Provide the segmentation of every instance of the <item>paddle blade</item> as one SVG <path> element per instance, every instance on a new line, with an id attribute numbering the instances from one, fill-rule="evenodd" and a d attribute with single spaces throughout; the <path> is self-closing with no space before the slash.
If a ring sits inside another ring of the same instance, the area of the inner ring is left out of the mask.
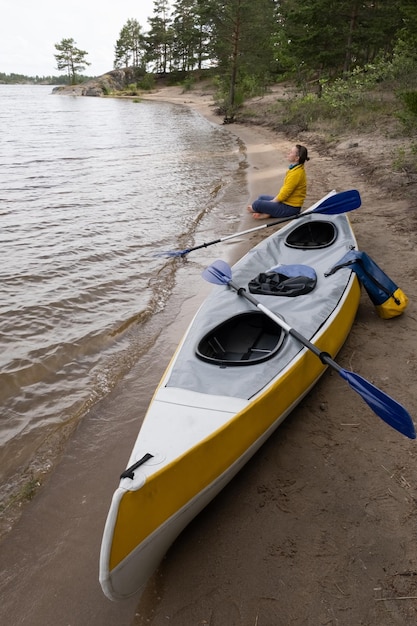
<path id="1" fill-rule="evenodd" d="M 416 434 L 414 424 L 409 414 L 403 406 L 359 375 L 342 369 L 338 372 L 349 384 L 355 391 L 361 395 L 364 400 L 377 415 L 390 426 L 411 439 L 416 439 Z"/>
<path id="2" fill-rule="evenodd" d="M 359 192 L 356 190 L 350 190 L 338 193 L 326 199 L 317 207 L 311 211 L 307 211 L 306 213 L 317 213 L 327 215 L 332 215 L 344 213 L 351 211 L 361 206 L 361 198 Z M 301 217 L 303 214 L 299 214 Z"/>
<path id="3" fill-rule="evenodd" d="M 201 275 L 206 281 L 214 284 L 227 285 L 232 278 L 232 274 L 230 266 L 222 260 L 216 260 L 212 265 L 208 267 L 203 271 Z"/>

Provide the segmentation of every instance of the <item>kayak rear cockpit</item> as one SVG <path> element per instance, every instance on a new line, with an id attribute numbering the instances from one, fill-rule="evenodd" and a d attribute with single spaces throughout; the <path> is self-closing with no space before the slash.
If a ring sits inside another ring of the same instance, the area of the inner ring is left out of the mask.
<path id="1" fill-rule="evenodd" d="M 298 226 L 288 234 L 285 240 L 285 245 L 293 248 L 302 249 L 317 249 L 331 246 L 335 241 L 337 237 L 337 228 L 333 222 L 321 220 L 315 221 L 308 221 Z"/>
<path id="2" fill-rule="evenodd" d="M 228 319 L 208 332 L 197 345 L 196 353 L 199 358 L 209 363 L 227 366 L 233 365 L 237 366 L 250 365 L 262 362 L 274 356 L 279 350 L 285 337 L 285 333 L 280 327 L 264 314 L 257 311 L 240 313 Z"/>

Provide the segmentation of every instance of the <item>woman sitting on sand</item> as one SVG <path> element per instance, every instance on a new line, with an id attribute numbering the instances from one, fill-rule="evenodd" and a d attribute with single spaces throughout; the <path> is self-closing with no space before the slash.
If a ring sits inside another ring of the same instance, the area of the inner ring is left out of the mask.
<path id="1" fill-rule="evenodd" d="M 309 160 L 307 149 L 304 146 L 297 144 L 289 151 L 288 158 L 290 164 L 282 186 L 279 192 L 276 196 L 264 195 L 259 196 L 248 209 L 255 219 L 264 219 L 272 217 L 276 218 L 285 217 L 290 217 L 299 214 L 307 193 L 307 181 L 304 163 Z"/>

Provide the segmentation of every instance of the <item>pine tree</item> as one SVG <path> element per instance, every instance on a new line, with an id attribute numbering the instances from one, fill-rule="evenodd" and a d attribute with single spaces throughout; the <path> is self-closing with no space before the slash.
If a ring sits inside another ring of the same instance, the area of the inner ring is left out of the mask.
<path id="1" fill-rule="evenodd" d="M 136 19 L 129 19 L 120 32 L 119 38 L 116 43 L 115 50 L 114 68 L 127 67 L 139 68 L 143 65 L 145 53 L 145 38 L 142 32 L 142 28 Z"/>
<path id="2" fill-rule="evenodd" d="M 63 70 L 67 71 L 69 84 L 76 84 L 76 76 L 84 70 L 86 65 L 87 66 L 91 64 L 84 59 L 88 53 L 75 47 L 75 41 L 71 38 L 63 38 L 59 44 L 55 44 L 55 48 L 59 53 L 54 55 L 57 63 L 57 68 L 59 71 Z"/>

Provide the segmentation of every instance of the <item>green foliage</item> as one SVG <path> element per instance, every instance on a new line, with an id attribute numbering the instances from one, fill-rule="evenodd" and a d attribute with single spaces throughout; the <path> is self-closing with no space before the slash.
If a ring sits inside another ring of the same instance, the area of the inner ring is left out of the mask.
<path id="1" fill-rule="evenodd" d="M 279 3 L 280 21 L 283 33 L 279 38 L 278 58 L 284 59 L 286 67 L 296 67 L 304 71 L 312 70 L 333 78 L 351 70 L 354 65 L 362 66 L 372 62 L 381 51 L 391 51 L 399 30 L 404 23 L 398 5 L 404 4 L 410 0 L 370 2 L 359 2 L 352 0 L 304 0 L 300 2 L 293 0 L 284 0 Z"/>
<path id="2" fill-rule="evenodd" d="M 324 79 L 320 81 L 321 93 L 321 99 L 328 105 L 329 109 L 344 115 L 346 120 L 351 119 L 355 116 L 357 107 L 361 106 L 364 110 L 370 107 L 369 93 L 374 90 L 380 85 L 385 85 L 385 89 L 389 91 L 391 84 L 399 85 L 416 81 L 415 56 L 400 42 L 398 41 L 391 59 L 385 52 L 380 54 L 373 63 L 369 63 L 362 67 L 358 66 L 343 76 L 332 81 Z M 398 96 L 405 108 L 403 108 L 396 114 L 406 128 L 411 129 L 416 123 L 415 113 L 417 105 L 416 92 L 403 91 Z"/>
<path id="3" fill-rule="evenodd" d="M 377 82 L 387 81 L 391 80 L 409 87 L 410 83 L 417 86 L 417 75 L 416 71 L 417 57 L 417 49 L 411 48 L 402 39 L 398 39 L 392 49 L 390 53 L 382 52 L 377 56 L 374 63 L 368 67 L 370 67 Z"/>
<path id="4" fill-rule="evenodd" d="M 0 84 L 20 84 L 43 85 L 64 85 L 68 83 L 68 79 L 66 75 L 54 76 L 36 76 L 32 77 L 20 74 L 12 73 L 8 74 L 0 72 Z M 79 82 L 85 82 L 93 77 L 82 76 L 78 76 Z"/>
<path id="5" fill-rule="evenodd" d="M 173 69 L 165 79 L 166 84 L 172 86 L 181 85 L 187 81 L 194 81 L 194 77 L 193 73 L 189 73 L 181 70 Z"/>
<path id="6" fill-rule="evenodd" d="M 266 84 L 266 77 L 270 74 L 274 61 L 272 26 L 275 22 L 275 5 L 268 0 L 259 0 L 255 3 L 251 0 L 228 0 L 230 2 L 216 3 L 216 12 L 212 15 L 213 53 L 217 61 L 220 80 L 221 106 L 227 117 L 231 118 L 247 96 L 255 94 L 257 85 Z"/>
<path id="7" fill-rule="evenodd" d="M 392 132 L 400 132 L 400 127 L 395 125 L 395 119 L 400 120 L 405 130 L 409 133 L 415 132 L 417 125 L 417 90 L 401 90 L 398 94 L 394 93 L 393 85 L 401 85 L 405 78 L 402 70 L 403 64 L 409 68 L 408 83 L 416 79 L 416 70 L 411 71 L 409 64 L 410 52 L 399 45 L 391 61 L 382 53 L 374 62 L 361 67 L 357 66 L 353 70 L 334 80 L 321 78 L 318 82 L 319 90 L 314 94 L 305 90 L 303 97 L 298 97 L 291 99 L 279 113 L 283 123 L 307 130 L 314 125 L 326 125 L 330 132 L 340 132 L 349 125 L 353 128 L 372 128 L 376 114 L 380 120 L 385 118 Z M 401 108 L 397 105 L 395 94 L 401 103 Z"/>
<path id="8" fill-rule="evenodd" d="M 138 20 L 129 19 L 120 32 L 115 48 L 115 53 L 114 68 L 129 67 L 137 68 L 143 65 L 146 49 L 145 38 L 141 31 L 143 29 L 137 21 Z"/>
<path id="9" fill-rule="evenodd" d="M 183 90 L 184 92 L 191 91 L 195 85 L 195 80 L 193 76 L 189 76 L 182 82 Z"/>
<path id="10" fill-rule="evenodd" d="M 405 105 L 408 112 L 413 116 L 417 118 L 417 91 L 408 91 L 400 94 L 401 99 Z"/>
<path id="11" fill-rule="evenodd" d="M 137 86 L 141 89 L 145 91 L 150 91 L 155 88 L 155 77 L 151 74 L 145 74 L 142 79 L 138 81 Z"/>
<path id="12" fill-rule="evenodd" d="M 398 98 L 404 107 L 397 112 L 397 116 L 406 131 L 411 133 L 417 131 L 417 91 L 404 91 L 398 93 Z"/>
<path id="13" fill-rule="evenodd" d="M 375 128 L 375 124 L 380 124 L 383 119 L 387 120 L 386 129 L 390 128 L 391 132 L 395 132 L 396 126 L 392 122 L 394 102 L 385 102 L 374 97 L 368 97 L 364 95 L 362 99 L 356 103 L 352 101 L 348 107 L 344 101 L 339 103 L 318 97 L 312 93 L 302 97 L 294 98 L 288 102 L 280 103 L 279 115 L 283 125 L 295 127 L 300 130 L 317 130 L 328 135 L 336 135 L 345 133 L 348 128 L 358 131 Z"/>
<path id="14" fill-rule="evenodd" d="M 223 82 L 220 91 L 224 109 L 236 110 L 244 99 L 264 90 L 271 76 L 278 78 L 289 73 L 296 78 L 306 95 L 311 91 L 311 82 L 315 81 L 330 109 L 349 111 L 350 107 L 364 100 L 367 90 L 384 81 L 400 82 L 403 90 L 417 89 L 417 5 L 414 0 L 359 2 L 355 0 L 256 0 L 155 0 L 153 16 L 148 20 L 149 28 L 146 35 L 137 20 L 129 19 L 121 30 L 115 46 L 114 67 L 136 67 L 144 72 L 173 77 L 178 82 L 177 74 L 181 74 L 185 91 L 192 87 L 189 77 L 193 71 L 214 67 Z M 0 83 L 56 84 L 81 82 L 89 78 L 81 75 L 85 65 L 91 65 L 85 59 L 87 52 L 77 49 L 73 39 L 64 39 L 56 46 L 58 69 L 66 70 L 67 76 L 33 78 L 12 74 L 0 74 Z M 145 77 L 141 88 L 149 89 L 149 78 Z"/>
<path id="15" fill-rule="evenodd" d="M 210 6 L 211 2 L 205 2 L 201 0 L 176 0 L 171 18 L 170 28 L 172 35 L 171 60 L 170 59 L 171 68 L 175 71 L 189 72 L 195 69 L 202 69 L 206 60 L 210 59 Z"/>
<path id="16" fill-rule="evenodd" d="M 365 68 L 355 68 L 349 75 L 342 78 L 338 78 L 333 81 L 320 80 L 321 88 L 321 97 L 330 107 L 346 113 L 352 105 L 360 102 L 363 98 L 367 91 L 375 82 L 371 74 L 366 74 Z"/>
<path id="17" fill-rule="evenodd" d="M 37 76 L 35 77 L 31 77 L 24 75 L 13 73 L 7 74 L 0 72 L 0 84 L 56 84 L 54 77 L 41 77 Z M 66 83 L 66 76 L 64 79 Z"/>
<path id="18" fill-rule="evenodd" d="M 164 75 L 171 70 L 170 64 L 171 54 L 174 44 L 174 33 L 172 27 L 172 22 L 170 8 L 168 0 L 154 0 L 154 15 L 149 19 L 150 29 L 147 36 L 146 51 L 146 60 L 153 68 L 155 72 Z"/>
<path id="19" fill-rule="evenodd" d="M 394 156 L 393 167 L 394 171 L 401 172 L 407 172 L 413 174 L 417 174 L 417 143 L 412 142 L 406 145 L 405 145 L 397 150 Z"/>
<path id="20" fill-rule="evenodd" d="M 68 80 L 69 84 L 76 84 L 77 80 L 76 79 L 77 75 L 84 70 L 86 65 L 87 66 L 91 64 L 84 59 L 88 53 L 75 47 L 75 41 L 71 38 L 65 38 L 61 40 L 61 42 L 54 45 L 58 53 L 54 55 L 57 63 L 57 70 L 67 70 Z"/>
<path id="21" fill-rule="evenodd" d="M 132 96 L 136 96 L 139 95 L 139 91 L 138 86 L 137 84 L 129 84 L 124 91 L 126 95 Z"/>
<path id="22" fill-rule="evenodd" d="M 330 120 L 337 117 L 337 111 L 329 103 L 322 99 L 317 98 L 317 96 L 311 94 L 301 98 L 297 98 L 292 100 L 283 108 L 282 119 L 283 124 L 291 125 L 303 130 L 308 130 L 312 124 L 321 119 Z"/>
<path id="23" fill-rule="evenodd" d="M 99 83 L 103 93 L 103 95 L 107 96 L 111 95 L 112 92 L 107 82 L 103 81 Z"/>
<path id="24" fill-rule="evenodd" d="M 361 102 L 368 89 L 380 81 L 401 79 L 409 86 L 410 79 L 417 85 L 416 65 L 417 35 L 417 8 L 408 0 L 372 2 L 358 2 L 354 0 L 294 0 L 178 0 L 155 0 L 153 16 L 148 19 L 149 29 L 145 35 L 136 19 L 129 19 L 121 30 L 115 48 L 115 67 L 136 67 L 159 76 L 171 76 L 176 84 L 183 81 L 185 91 L 191 88 L 190 73 L 210 66 L 215 68 L 222 81 L 221 90 L 222 105 L 226 110 L 235 111 L 244 99 L 262 91 L 272 76 L 276 78 L 289 72 L 296 77 L 307 96 L 313 80 L 330 108 L 347 111 L 352 104 Z M 72 82 L 70 62 L 64 57 L 63 63 Z M 61 44 L 74 44 L 73 40 L 62 40 Z"/>

